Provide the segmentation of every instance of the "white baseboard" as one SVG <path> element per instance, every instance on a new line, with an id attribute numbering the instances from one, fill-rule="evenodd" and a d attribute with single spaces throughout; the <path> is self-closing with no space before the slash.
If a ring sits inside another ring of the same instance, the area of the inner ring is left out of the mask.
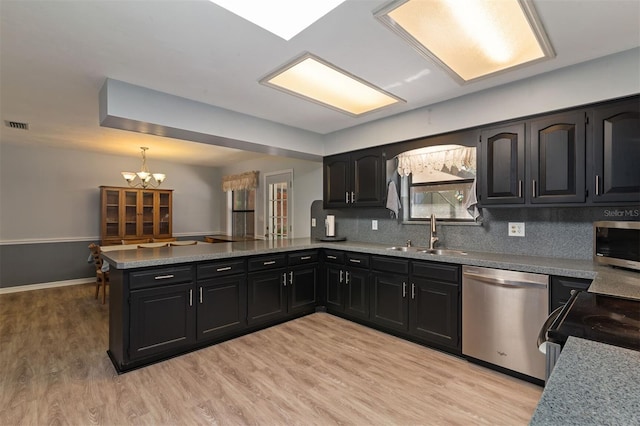
<path id="1" fill-rule="evenodd" d="M 82 278 L 78 279 L 68 280 L 53 282 L 24 285 L 10 287 L 0 288 L 0 295 L 4 294 L 27 291 L 44 289 L 60 287 L 90 283 L 94 283 L 96 279 L 95 277 L 90 277 L 88 278 Z"/>

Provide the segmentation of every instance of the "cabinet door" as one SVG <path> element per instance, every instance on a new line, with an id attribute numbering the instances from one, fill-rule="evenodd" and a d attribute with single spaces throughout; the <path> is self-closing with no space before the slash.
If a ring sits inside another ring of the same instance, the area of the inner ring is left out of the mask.
<path id="1" fill-rule="evenodd" d="M 327 157 L 324 161 L 323 192 L 323 200 L 324 208 L 346 207 L 350 201 L 350 177 L 351 175 L 349 154 Z"/>
<path id="2" fill-rule="evenodd" d="M 636 99 L 611 106 L 596 109 L 594 113 L 593 134 L 593 180 L 589 185 L 593 190 L 593 202 L 630 202 L 637 203 L 640 198 L 640 107 L 637 97 Z"/>
<path id="3" fill-rule="evenodd" d="M 202 340 L 214 338 L 242 330 L 246 325 L 246 280 L 243 274 L 227 277 L 206 279 L 198 282 L 197 327 L 197 339 Z"/>
<path id="4" fill-rule="evenodd" d="M 453 348 L 460 348 L 460 317 L 459 284 L 445 283 L 425 278 L 414 277 L 411 284 L 410 323 L 410 331 L 412 335 L 422 340 Z"/>
<path id="5" fill-rule="evenodd" d="M 407 289 L 408 277 L 399 275 L 382 273 L 375 273 L 372 279 L 371 310 L 371 318 L 374 323 L 390 328 L 403 331 L 408 330 L 408 308 Z"/>
<path id="6" fill-rule="evenodd" d="M 353 170 L 352 177 L 351 192 L 350 196 L 353 206 L 366 207 L 383 206 L 384 198 L 384 186 L 385 176 L 383 176 L 383 160 L 380 150 L 375 150 L 352 154 L 351 159 L 351 166 Z"/>
<path id="7" fill-rule="evenodd" d="M 288 302 L 288 313 L 290 314 L 314 310 L 317 303 L 317 264 L 312 264 L 294 268 L 289 271 Z"/>
<path id="8" fill-rule="evenodd" d="M 529 163 L 530 177 L 528 181 L 530 188 L 526 190 L 530 195 L 528 200 L 532 203 L 572 203 L 585 201 L 585 151 L 586 147 L 585 132 L 585 111 L 576 111 L 570 113 L 560 114 L 533 121 L 530 128 L 530 152 Z"/>
<path id="9" fill-rule="evenodd" d="M 140 221 L 139 216 L 140 218 L 138 190 L 124 190 L 122 195 L 123 199 L 123 238 L 133 238 L 140 237 L 141 229 L 139 225 Z"/>
<path id="10" fill-rule="evenodd" d="M 192 282 L 131 291 L 130 296 L 130 346 L 129 355 L 131 359 L 141 358 L 181 348 L 195 342 L 195 319 L 193 285 Z"/>
<path id="11" fill-rule="evenodd" d="M 369 271 L 360 269 L 350 268 L 345 270 L 344 293 L 345 300 L 344 303 L 344 312 L 352 316 L 363 319 L 369 319 Z"/>
<path id="12" fill-rule="evenodd" d="M 139 219 L 138 228 L 138 236 L 153 238 L 154 236 L 154 226 L 156 222 L 155 218 L 157 214 L 156 213 L 155 208 L 157 205 L 156 191 L 142 190 L 139 193 L 139 202 L 140 202 L 138 215 Z"/>
<path id="13" fill-rule="evenodd" d="M 164 238 L 171 237 L 172 233 L 172 191 L 157 191 L 154 212 L 154 219 L 155 223 L 154 228 L 154 235 L 158 238 Z"/>
<path id="14" fill-rule="evenodd" d="M 123 221 L 121 215 L 121 206 L 122 202 L 121 197 L 121 192 L 119 189 L 105 188 L 101 188 L 101 203 L 102 207 L 101 214 L 102 215 L 101 224 L 102 245 L 107 245 L 104 243 L 115 242 L 119 245 L 123 235 Z"/>
<path id="15" fill-rule="evenodd" d="M 344 293 L 343 295 L 344 269 L 341 267 L 327 265 L 325 271 L 325 300 L 328 311 L 334 311 L 343 312 L 344 308 Z"/>
<path id="16" fill-rule="evenodd" d="M 480 169 L 481 173 L 480 178 L 480 203 L 484 205 L 517 204 L 524 203 L 525 156 L 524 133 L 524 123 L 481 131 L 480 155 L 481 163 Z"/>
<path id="17" fill-rule="evenodd" d="M 288 279 L 287 274 L 285 269 L 277 269 L 275 270 L 252 273 L 248 274 L 248 324 L 252 325 L 280 319 L 286 316 L 287 308 L 285 288 L 286 279 Z"/>

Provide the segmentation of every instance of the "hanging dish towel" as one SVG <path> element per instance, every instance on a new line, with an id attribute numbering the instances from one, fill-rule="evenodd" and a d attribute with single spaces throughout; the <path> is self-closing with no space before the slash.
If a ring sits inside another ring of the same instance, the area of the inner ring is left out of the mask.
<path id="1" fill-rule="evenodd" d="M 481 210 L 478 206 L 476 186 L 477 179 L 474 179 L 469 195 L 464 205 L 465 209 L 472 215 L 473 219 L 477 222 L 482 222 L 482 214 Z"/>
<path id="2" fill-rule="evenodd" d="M 390 210 L 390 214 L 391 218 L 397 218 L 399 210 L 401 206 L 399 197 L 395 182 L 393 180 L 389 182 L 388 188 L 386 208 Z"/>

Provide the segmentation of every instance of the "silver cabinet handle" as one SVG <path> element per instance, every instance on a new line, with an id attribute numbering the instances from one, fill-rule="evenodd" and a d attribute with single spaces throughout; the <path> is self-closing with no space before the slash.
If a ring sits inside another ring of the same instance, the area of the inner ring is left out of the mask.
<path id="1" fill-rule="evenodd" d="M 518 183 L 518 198 L 522 198 L 522 187 L 523 183 L 522 180 L 519 180 Z"/>
<path id="2" fill-rule="evenodd" d="M 335 256 L 331 255 L 327 255 L 326 258 L 329 259 L 335 260 L 338 258 Z"/>
<path id="3" fill-rule="evenodd" d="M 218 272 L 231 270 L 232 268 L 231 266 L 228 266 L 226 267 L 217 268 L 216 272 L 217 270 Z"/>
<path id="4" fill-rule="evenodd" d="M 406 282 L 403 282 L 403 298 L 407 297 L 406 296 Z"/>
<path id="5" fill-rule="evenodd" d="M 595 175 L 595 195 L 600 195 L 600 182 L 599 175 Z"/>
<path id="6" fill-rule="evenodd" d="M 351 195 L 351 203 L 352 203 L 356 202 L 354 200 L 354 193 L 352 190 Z"/>
<path id="7" fill-rule="evenodd" d="M 307 260 L 311 259 L 311 256 L 304 256 L 299 259 L 303 260 Z"/>
<path id="8" fill-rule="evenodd" d="M 349 259 L 350 262 L 359 264 L 360 262 L 361 264 L 361 260 L 357 259 Z"/>
<path id="9" fill-rule="evenodd" d="M 536 180 L 532 180 L 532 197 L 535 198 L 537 197 L 537 191 L 536 184 Z"/>
<path id="10" fill-rule="evenodd" d="M 412 300 L 415 299 L 415 285 L 416 284 L 412 283 L 412 297 L 411 295 Z"/>
<path id="11" fill-rule="evenodd" d="M 345 278 L 345 283 L 348 284 L 349 284 L 349 271 L 346 271 L 345 274 L 346 280 Z"/>
<path id="12" fill-rule="evenodd" d="M 292 271 L 290 271 L 289 274 L 289 284 L 292 285 L 293 283 L 293 276 L 294 272 Z"/>
<path id="13" fill-rule="evenodd" d="M 345 192 L 345 203 L 347 203 L 348 205 L 349 201 L 349 193 L 347 192 Z"/>
<path id="14" fill-rule="evenodd" d="M 201 305 L 203 302 L 203 289 L 201 286 L 199 289 L 199 301 Z"/>
<path id="15" fill-rule="evenodd" d="M 287 285 L 286 274 L 287 276 L 286 272 L 284 273 L 283 274 L 283 284 L 286 288 Z"/>
<path id="16" fill-rule="evenodd" d="M 193 298 L 193 291 L 191 288 L 189 291 L 189 306 L 193 306 L 192 300 Z"/>
<path id="17" fill-rule="evenodd" d="M 263 265 L 267 266 L 265 265 L 271 265 L 276 263 L 276 262 L 272 260 L 273 261 L 265 261 L 264 260 Z"/>
<path id="18" fill-rule="evenodd" d="M 342 283 L 343 281 L 343 272 L 344 271 L 340 270 L 340 278 L 339 282 Z"/>
<path id="19" fill-rule="evenodd" d="M 174 277 L 174 275 L 172 274 L 166 274 L 168 275 L 164 275 L 156 276 L 153 278 L 156 280 L 169 279 Z"/>

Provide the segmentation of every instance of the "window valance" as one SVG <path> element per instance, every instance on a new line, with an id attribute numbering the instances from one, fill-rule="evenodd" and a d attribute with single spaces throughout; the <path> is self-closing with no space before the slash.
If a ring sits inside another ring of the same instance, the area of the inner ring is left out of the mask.
<path id="1" fill-rule="evenodd" d="M 252 171 L 239 174 L 223 176 L 222 181 L 222 190 L 226 192 L 229 191 L 251 189 L 258 187 L 258 179 L 259 171 Z"/>

